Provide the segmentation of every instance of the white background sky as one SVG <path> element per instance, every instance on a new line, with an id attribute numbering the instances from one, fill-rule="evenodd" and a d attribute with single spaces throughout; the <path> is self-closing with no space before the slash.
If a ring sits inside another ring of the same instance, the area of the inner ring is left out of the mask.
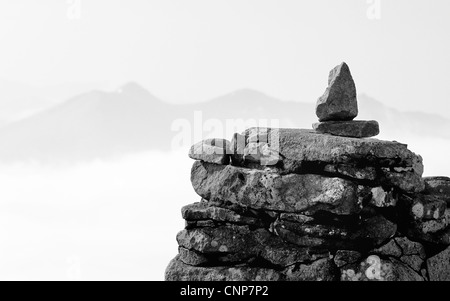
<path id="1" fill-rule="evenodd" d="M 0 78 L 19 81 L 39 86 L 70 82 L 107 82 L 112 87 L 131 80 L 139 82 L 157 96 L 168 101 L 185 102 L 206 100 L 239 88 L 253 88 L 280 98 L 306 102 L 314 102 L 324 91 L 329 70 L 343 60 L 350 65 L 359 92 L 364 92 L 393 107 L 439 113 L 447 116 L 448 86 L 450 79 L 450 17 L 450 0 L 381 0 L 381 19 L 369 19 L 366 13 L 371 4 L 364 0 L 225 0 L 81 0 L 81 19 L 71 20 L 67 17 L 68 3 L 62 0 L 7 0 L 0 2 Z"/>

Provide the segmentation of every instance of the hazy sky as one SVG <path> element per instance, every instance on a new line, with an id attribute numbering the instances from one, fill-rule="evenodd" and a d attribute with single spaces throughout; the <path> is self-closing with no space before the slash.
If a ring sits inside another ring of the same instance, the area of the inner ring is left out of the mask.
<path id="1" fill-rule="evenodd" d="M 350 65 L 359 92 L 364 92 L 393 107 L 436 112 L 450 117 L 447 107 L 450 78 L 450 0 L 380 0 L 380 18 L 369 18 L 377 15 L 374 6 L 378 0 L 316 0 L 312 1 L 288 0 L 76 0 L 69 1 L 59 0 L 8 0 L 0 2 L 0 78 L 40 85 L 74 82 L 106 81 L 113 86 L 132 80 L 138 81 L 158 97 L 171 101 L 195 101 L 204 100 L 241 88 L 253 88 L 283 99 L 313 102 L 323 93 L 327 82 L 328 71 L 343 60 Z M 68 11 L 77 2 L 82 3 L 79 18 L 76 9 Z"/>

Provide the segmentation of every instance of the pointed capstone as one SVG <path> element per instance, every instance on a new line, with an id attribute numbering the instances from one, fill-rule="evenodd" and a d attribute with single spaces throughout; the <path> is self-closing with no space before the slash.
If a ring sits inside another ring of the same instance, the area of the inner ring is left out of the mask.
<path id="1" fill-rule="evenodd" d="M 318 100 L 316 106 L 316 113 L 320 121 L 346 121 L 353 120 L 358 114 L 356 91 L 356 87 L 350 72 L 349 68 L 345 62 L 330 71 L 328 82 L 328 86 L 325 92 Z"/>

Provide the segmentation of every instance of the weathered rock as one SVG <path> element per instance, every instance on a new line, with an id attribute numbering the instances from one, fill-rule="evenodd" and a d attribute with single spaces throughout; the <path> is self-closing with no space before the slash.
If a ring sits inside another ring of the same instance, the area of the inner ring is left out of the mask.
<path id="1" fill-rule="evenodd" d="M 248 143 L 244 150 L 244 159 L 243 157 L 244 162 L 256 163 L 262 166 L 272 166 L 277 164 L 280 160 L 280 156 L 277 151 L 270 148 L 268 143 L 254 142 L 250 142 L 252 143 Z"/>
<path id="2" fill-rule="evenodd" d="M 316 106 L 316 115 L 318 116 L 320 121 L 337 120 L 353 120 L 358 114 L 358 110 L 355 85 L 349 69 L 346 63 L 342 63 L 329 72 L 328 86 L 325 92 L 318 100 Z"/>
<path id="3" fill-rule="evenodd" d="M 377 178 L 377 173 L 376 168 L 372 167 L 358 167 L 347 164 L 336 164 L 338 165 L 326 164 L 323 170 L 324 172 L 329 173 L 341 175 L 353 178 L 359 180 L 364 180 L 375 181 Z"/>
<path id="4" fill-rule="evenodd" d="M 408 236 L 415 240 L 427 242 L 435 244 L 444 245 L 450 245 L 450 209 L 447 209 L 444 218 L 437 220 L 415 221 L 407 225 L 406 226 Z"/>
<path id="5" fill-rule="evenodd" d="M 421 243 L 412 241 L 405 237 L 397 237 L 396 236 L 395 241 L 401 249 L 403 255 L 417 255 L 421 258 L 424 259 L 426 256 L 425 250 L 422 244 Z"/>
<path id="6" fill-rule="evenodd" d="M 438 199 L 433 196 L 418 194 L 412 201 L 410 205 L 410 213 L 415 220 L 423 220 L 421 221 L 430 220 L 438 220 L 444 217 L 445 211 L 447 207 L 446 202 L 442 200 Z"/>
<path id="7" fill-rule="evenodd" d="M 252 231 L 247 227 L 243 226 L 223 226 L 215 228 L 200 228 L 189 230 L 184 230 L 179 233 L 177 237 L 178 244 L 183 248 L 201 253 L 209 258 L 212 256 L 218 261 L 226 262 L 221 257 L 235 253 L 234 260 L 243 262 L 253 257 L 258 257 L 274 265 L 283 267 L 302 262 L 314 260 L 321 257 L 321 253 L 317 253 L 311 252 L 309 248 L 301 248 L 285 243 L 278 237 L 270 233 L 264 229 L 259 229 Z"/>
<path id="8" fill-rule="evenodd" d="M 450 207 L 450 178 L 448 177 L 425 177 L 424 179 L 426 187 L 426 192 L 442 200 L 445 200 L 448 206 Z"/>
<path id="9" fill-rule="evenodd" d="M 400 258 L 400 262 L 401 261 L 406 264 L 410 267 L 417 272 L 420 272 L 421 270 L 422 265 L 424 261 L 420 256 L 416 255 L 405 255 Z"/>
<path id="10" fill-rule="evenodd" d="M 394 236 L 397 230 L 397 225 L 387 219 L 383 215 L 379 215 L 364 219 L 363 220 L 359 230 L 352 236 L 353 240 L 361 240 L 361 242 L 367 242 L 370 246 L 374 247 L 379 246 L 390 238 Z"/>
<path id="11" fill-rule="evenodd" d="M 346 265 L 355 263 L 362 258 L 362 254 L 356 251 L 348 250 L 338 250 L 335 255 L 334 258 L 334 262 L 338 268 L 340 268 L 346 266 Z"/>
<path id="12" fill-rule="evenodd" d="M 202 254 L 182 247 L 179 247 L 179 260 L 186 264 L 194 266 L 200 266 L 205 264 L 208 262 L 208 258 Z"/>
<path id="13" fill-rule="evenodd" d="M 294 222 L 296 223 L 303 224 L 308 223 L 314 221 L 314 219 L 313 217 L 300 214 L 292 213 L 281 213 L 280 215 L 280 219 L 286 221 Z"/>
<path id="14" fill-rule="evenodd" d="M 207 220 L 212 220 L 221 222 L 225 222 L 237 224 L 250 225 L 258 226 L 262 227 L 263 225 L 262 221 L 256 218 L 241 215 L 231 210 L 224 208 L 212 206 L 205 202 L 199 202 L 182 207 L 182 215 L 183 219 L 190 221 Z"/>
<path id="15" fill-rule="evenodd" d="M 450 281 L 450 246 L 448 248 L 427 260 L 427 264 L 430 281 Z"/>
<path id="16" fill-rule="evenodd" d="M 209 267 L 200 267 L 188 265 L 182 262 L 177 255 L 169 264 L 165 272 L 165 280 L 168 281 L 277 281 L 284 280 L 284 276 L 276 270 L 265 268 L 261 268 L 245 266 L 237 266 L 231 267 L 227 266 Z"/>
<path id="17" fill-rule="evenodd" d="M 277 165 L 284 174 L 291 173 L 322 173 L 332 171 L 332 167 L 325 171 L 326 165 L 341 166 L 334 169 L 336 173 L 362 180 L 374 180 L 377 176 L 377 168 L 383 176 L 386 185 L 397 187 L 407 192 L 421 192 L 425 187 L 422 177 L 423 169 L 422 158 L 409 151 L 406 145 L 397 142 L 383 141 L 371 138 L 361 139 L 336 136 L 321 134 L 314 131 L 298 129 L 272 129 L 269 133 L 269 145 L 271 149 L 279 152 L 281 160 Z M 253 135 L 265 129 L 259 128 L 250 128 L 243 133 L 247 135 Z M 356 169 L 351 167 L 360 167 L 361 173 Z"/>
<path id="18" fill-rule="evenodd" d="M 393 197 L 392 192 L 392 191 L 387 192 L 381 187 L 375 187 L 371 189 L 371 193 L 372 197 L 370 203 L 376 207 L 382 208 L 389 207 L 395 207 L 397 203 L 397 199 Z"/>
<path id="19" fill-rule="evenodd" d="M 398 244 L 397 244 L 393 238 L 389 242 L 378 248 L 371 251 L 370 253 L 382 255 L 386 256 L 390 256 L 394 257 L 399 258 L 402 256 L 402 250 Z"/>
<path id="20" fill-rule="evenodd" d="M 360 264 L 356 264 L 351 267 L 346 266 L 345 268 L 341 269 L 341 281 L 423 281 L 424 279 L 412 269 L 400 261 L 394 258 L 390 258 L 389 260 L 382 259 L 376 255 L 371 255 Z"/>
<path id="21" fill-rule="evenodd" d="M 425 185 L 423 179 L 419 177 L 417 173 L 411 171 L 405 172 L 396 172 L 382 170 L 385 178 L 385 183 L 391 186 L 397 187 L 406 192 L 413 193 L 417 193 L 421 192 L 425 189 Z"/>
<path id="22" fill-rule="evenodd" d="M 341 227 L 337 227 L 332 225 L 310 224 L 301 224 L 294 222 L 284 221 L 280 221 L 275 224 L 275 227 L 280 227 L 288 230 L 301 236 L 307 236 L 328 239 L 348 239 L 350 235 L 349 230 Z"/>
<path id="23" fill-rule="evenodd" d="M 286 269 L 284 272 L 287 281 L 334 281 L 338 280 L 338 270 L 331 260 L 327 258 L 323 258 L 316 261 L 310 264 L 301 264 L 298 266 L 292 266 Z"/>
<path id="24" fill-rule="evenodd" d="M 251 236 L 251 232 L 247 226 L 237 226 L 233 225 L 228 227 L 206 228 L 197 228 L 189 230 L 184 230 L 178 233 L 177 237 L 177 241 L 180 246 L 190 250 L 194 250 L 203 253 L 252 253 L 248 251 L 256 244 L 254 240 L 250 240 Z"/>
<path id="25" fill-rule="evenodd" d="M 345 215 L 358 213 L 361 208 L 358 203 L 357 186 L 350 181 L 339 178 L 331 178 L 318 175 L 306 174 L 302 175 L 296 174 L 281 175 L 270 171 L 251 170 L 232 166 L 225 166 L 196 161 L 192 167 L 191 176 L 191 181 L 196 192 L 205 199 L 217 202 L 226 201 L 251 208 L 300 213 L 306 211 L 311 212 L 319 210 L 325 210 L 337 214 Z"/>
<path id="26" fill-rule="evenodd" d="M 190 220 L 186 220 L 185 223 L 185 228 L 188 229 L 204 227 L 216 227 L 216 223 L 212 220 L 196 220 L 192 221 Z"/>
<path id="27" fill-rule="evenodd" d="M 376 136 L 380 133 L 378 121 L 363 121 L 359 120 L 357 121 L 329 121 L 317 123 L 313 123 L 313 129 L 319 133 L 328 134 L 345 137 L 362 138 L 367 138 Z"/>
<path id="28" fill-rule="evenodd" d="M 193 145 L 190 149 L 189 153 L 189 157 L 196 160 L 201 160 L 207 162 L 226 165 L 230 163 L 230 157 L 228 153 L 230 148 L 230 142 L 224 139 L 208 139 L 197 143 Z"/>

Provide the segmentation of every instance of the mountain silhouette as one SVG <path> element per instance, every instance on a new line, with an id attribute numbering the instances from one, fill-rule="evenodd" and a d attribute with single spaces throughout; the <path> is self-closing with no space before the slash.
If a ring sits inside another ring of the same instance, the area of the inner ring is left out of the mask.
<path id="1" fill-rule="evenodd" d="M 201 112 L 203 121 L 211 119 L 224 123 L 228 120 L 243 119 L 243 120 L 278 119 L 280 127 L 292 127 L 311 128 L 311 124 L 317 121 L 313 103 L 305 103 L 290 101 L 283 101 L 251 89 L 244 89 L 204 102 L 182 105 L 169 104 L 160 100 L 138 84 L 131 82 L 112 92 L 94 91 L 77 96 L 25 119 L 10 123 L 0 128 L 0 162 L 28 161 L 49 162 L 72 162 L 89 161 L 98 158 L 102 159 L 132 153 L 150 150 L 168 151 L 171 147 L 171 142 L 176 133 L 171 128 L 174 120 L 183 119 L 193 126 L 194 122 L 194 112 Z M 388 107 L 365 95 L 360 95 L 359 100 L 360 114 L 357 119 L 374 119 L 379 121 L 382 131 L 397 133 L 404 131 L 416 135 L 424 135 L 449 139 L 450 120 L 437 115 L 414 112 L 402 112 Z"/>

